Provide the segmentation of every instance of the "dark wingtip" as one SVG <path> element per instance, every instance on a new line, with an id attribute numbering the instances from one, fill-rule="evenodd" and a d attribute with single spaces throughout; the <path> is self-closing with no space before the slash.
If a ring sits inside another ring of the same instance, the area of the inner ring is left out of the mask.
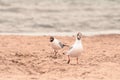
<path id="1" fill-rule="evenodd" d="M 66 44 L 65 44 L 63 44 L 64 48 L 65 46 L 68 47 L 70 46 Z"/>

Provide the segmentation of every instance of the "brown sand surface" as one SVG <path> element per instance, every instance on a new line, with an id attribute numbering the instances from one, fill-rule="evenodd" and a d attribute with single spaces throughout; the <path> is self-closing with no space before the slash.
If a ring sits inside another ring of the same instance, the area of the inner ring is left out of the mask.
<path id="1" fill-rule="evenodd" d="M 68 49 L 67 47 L 59 51 L 57 58 L 54 58 L 53 55 L 52 50 L 50 46 L 49 40 L 49 36 L 25 36 L 1 35 L 0 38 L 0 80 L 120 80 L 120 35 L 111 34 L 111 35 L 88 36 L 83 36 L 82 41 L 83 41 L 84 51 L 79 58 L 79 63 L 77 66 L 75 60 L 73 57 L 70 64 L 66 64 L 67 60 L 67 56 L 63 55 L 62 53 L 66 51 Z M 65 43 L 70 45 L 74 43 L 75 37 L 64 36 L 57 36 L 55 37 Z"/>

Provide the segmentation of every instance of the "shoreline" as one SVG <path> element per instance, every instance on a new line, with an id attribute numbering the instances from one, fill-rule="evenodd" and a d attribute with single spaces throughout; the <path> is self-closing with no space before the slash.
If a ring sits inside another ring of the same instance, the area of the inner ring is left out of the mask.
<path id="1" fill-rule="evenodd" d="M 80 32 L 78 31 L 74 32 L 47 32 L 49 33 L 45 32 L 39 32 L 41 33 L 36 32 L 24 33 L 0 33 L 0 35 L 14 35 L 27 36 L 71 36 L 76 35 L 77 32 Z M 87 32 L 85 32 L 79 31 L 85 36 L 92 36 L 103 35 L 116 34 L 117 35 L 118 34 L 119 36 L 120 32 L 119 30 L 115 31 L 117 30 L 113 31 L 96 31 L 98 32 L 93 31 L 89 32 L 91 31 Z"/>

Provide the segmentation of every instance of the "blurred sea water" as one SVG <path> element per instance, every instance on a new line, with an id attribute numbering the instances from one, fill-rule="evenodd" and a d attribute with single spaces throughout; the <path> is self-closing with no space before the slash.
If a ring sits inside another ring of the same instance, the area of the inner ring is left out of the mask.
<path id="1" fill-rule="evenodd" d="M 59 33 L 61 35 L 68 34 L 80 31 L 80 32 L 84 32 L 82 33 L 91 35 L 95 34 L 118 33 L 120 34 L 120 0 L 0 0 L 0 34 L 34 34 L 32 35 L 41 34 L 46 34 L 53 33 L 51 34 L 57 33 L 55 34 Z"/>

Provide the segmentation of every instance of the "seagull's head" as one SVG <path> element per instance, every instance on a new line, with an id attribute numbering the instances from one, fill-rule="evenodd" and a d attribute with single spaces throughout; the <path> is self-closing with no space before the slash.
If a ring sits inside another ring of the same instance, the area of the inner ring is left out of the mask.
<path id="1" fill-rule="evenodd" d="M 82 33 L 78 32 L 77 35 L 77 40 L 80 40 L 82 36 Z"/>
<path id="2" fill-rule="evenodd" d="M 50 36 L 50 42 L 53 42 L 54 41 L 54 37 L 52 36 Z"/>

